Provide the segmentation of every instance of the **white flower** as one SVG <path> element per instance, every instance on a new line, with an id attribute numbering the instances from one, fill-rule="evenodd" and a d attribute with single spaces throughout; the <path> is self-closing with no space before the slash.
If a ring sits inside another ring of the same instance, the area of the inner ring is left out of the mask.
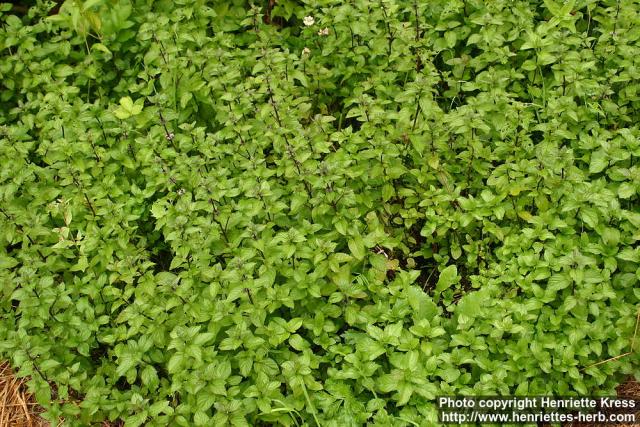
<path id="1" fill-rule="evenodd" d="M 310 50 L 308 47 L 306 47 L 302 50 L 302 54 L 305 55 L 309 55 L 311 51 Z"/>
<path id="2" fill-rule="evenodd" d="M 326 28 L 319 30 L 318 33 L 319 36 L 327 36 L 329 33 L 329 29 L 327 28 Z"/>
<path id="3" fill-rule="evenodd" d="M 315 19 L 311 16 L 307 16 L 303 18 L 303 22 L 305 26 L 311 26 L 315 23 Z"/>

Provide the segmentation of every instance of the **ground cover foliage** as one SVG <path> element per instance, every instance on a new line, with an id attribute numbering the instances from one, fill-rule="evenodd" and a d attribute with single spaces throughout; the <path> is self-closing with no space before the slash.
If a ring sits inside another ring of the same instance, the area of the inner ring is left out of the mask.
<path id="1" fill-rule="evenodd" d="M 90 0 L 65 2 L 57 14 L 46 17 L 54 4 L 39 1 L 25 14 L 15 14 L 7 3 L 0 10 L 0 354 L 26 376 L 51 421 L 62 418 L 72 426 L 124 419 L 127 426 L 204 425 L 434 425 L 436 395 L 611 393 L 617 380 L 639 368 L 632 344 L 638 301 L 640 214 L 638 207 L 640 9 L 637 1 L 477 1 L 323 0 L 248 2 Z"/>

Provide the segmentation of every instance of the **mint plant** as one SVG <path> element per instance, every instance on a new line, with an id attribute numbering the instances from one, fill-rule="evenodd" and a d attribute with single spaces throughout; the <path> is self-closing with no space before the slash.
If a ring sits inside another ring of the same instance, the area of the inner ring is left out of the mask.
<path id="1" fill-rule="evenodd" d="M 637 345 L 640 214 L 638 210 L 640 140 L 637 73 L 639 10 L 633 1 L 431 1 L 307 0 L 206 2 L 202 1 L 68 0 L 50 17 L 54 2 L 39 1 L 25 12 L 0 5 L 0 352 L 29 382 L 49 421 L 85 426 L 120 420 L 127 426 L 258 425 L 435 425 L 437 395 L 551 395 L 608 394 L 623 376 L 637 372 Z"/>

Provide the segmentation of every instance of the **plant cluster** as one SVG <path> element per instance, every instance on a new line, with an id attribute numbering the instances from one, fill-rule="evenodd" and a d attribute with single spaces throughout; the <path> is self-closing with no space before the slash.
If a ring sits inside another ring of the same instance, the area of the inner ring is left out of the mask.
<path id="1" fill-rule="evenodd" d="M 431 0 L 301 0 L 208 2 L 203 0 L 67 0 L 56 15 L 47 16 L 53 2 L 40 1 L 24 15 L 11 14 L 11 4 L 0 5 L 0 355 L 28 376 L 47 417 L 83 426 L 121 418 L 126 426 L 257 425 L 434 425 L 437 395 L 607 394 L 621 376 L 639 368 L 633 348 L 640 279 L 640 128 L 640 8 L 635 0 Z"/>

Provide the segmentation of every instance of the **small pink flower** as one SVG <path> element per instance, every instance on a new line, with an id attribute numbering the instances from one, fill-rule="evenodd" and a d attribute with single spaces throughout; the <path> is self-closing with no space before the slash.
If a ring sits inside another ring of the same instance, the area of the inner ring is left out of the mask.
<path id="1" fill-rule="evenodd" d="M 319 36 L 327 36 L 329 33 L 329 29 L 327 28 L 326 28 L 319 30 L 318 33 Z"/>

